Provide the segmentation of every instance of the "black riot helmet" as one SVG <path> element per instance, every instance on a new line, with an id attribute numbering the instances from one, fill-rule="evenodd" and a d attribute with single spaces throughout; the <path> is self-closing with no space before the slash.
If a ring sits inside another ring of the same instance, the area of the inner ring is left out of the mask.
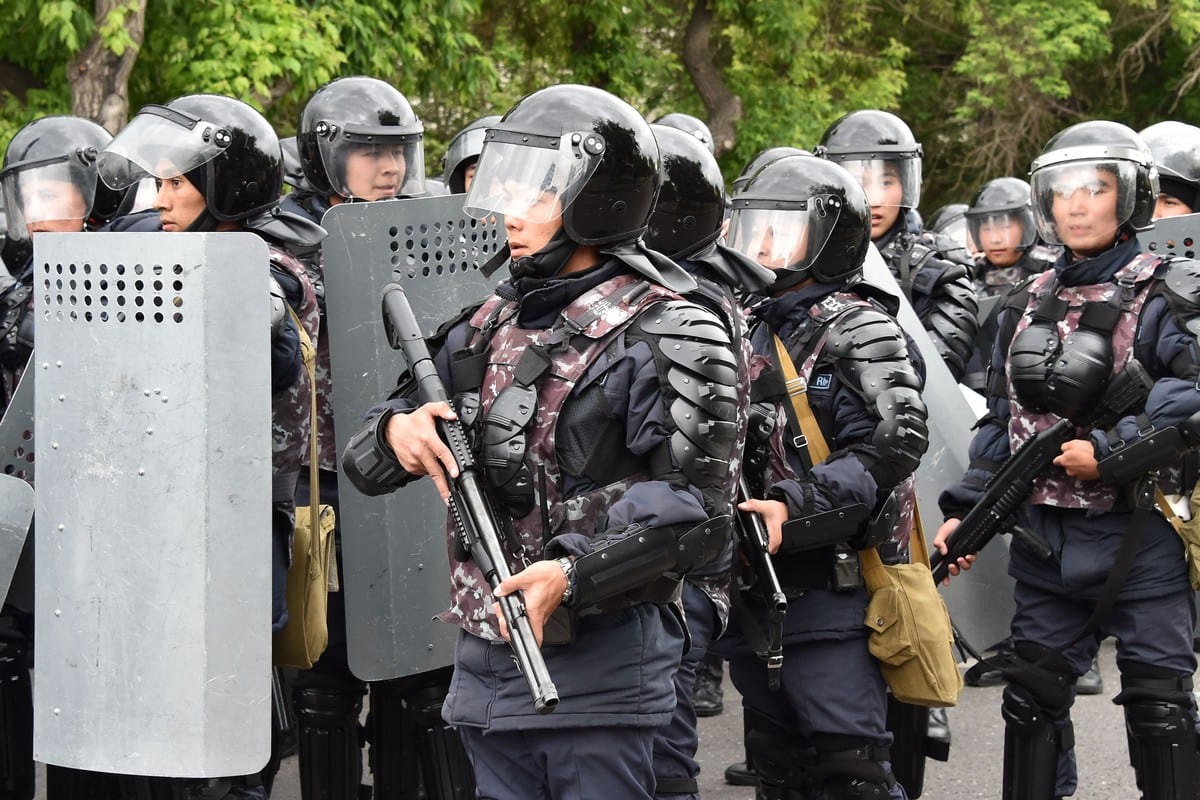
<path id="1" fill-rule="evenodd" d="M 1191 208 L 1193 212 L 1200 211 L 1200 127 L 1176 121 L 1163 121 L 1145 128 L 1139 134 L 1150 150 L 1159 174 L 1160 192 L 1176 197 Z"/>
<path id="2" fill-rule="evenodd" d="M 931 216 L 926 229 L 953 242 L 955 246 L 952 252 L 955 256 L 969 261 L 978 250 L 978 246 L 972 238 L 969 231 L 965 214 L 969 207 L 966 203 L 952 203 L 939 207 Z"/>
<path id="3" fill-rule="evenodd" d="M 482 151 L 486 129 L 501 121 L 500 115 L 488 115 L 475 120 L 458 132 L 452 139 L 442 160 L 443 175 L 441 180 L 452 195 L 466 192 L 465 174 L 468 167 L 476 163 Z"/>
<path id="4" fill-rule="evenodd" d="M 406 97 L 396 88 L 381 80 L 362 75 L 333 80 L 316 91 L 303 109 L 297 133 L 300 157 L 306 178 L 315 190 L 326 195 L 336 194 L 348 200 L 363 199 L 381 187 L 389 191 L 395 183 L 394 196 L 417 196 L 424 193 L 424 173 L 423 126 Z M 395 169 L 370 186 L 350 186 L 354 179 L 347 169 L 356 154 L 375 160 L 387 160 Z"/>
<path id="5" fill-rule="evenodd" d="M 94 226 L 110 221 L 117 212 L 124 194 L 111 189 L 98 180 L 97 161 L 100 153 L 113 138 L 104 128 L 86 118 L 71 116 L 52 116 L 36 120 L 23 127 L 11 140 L 5 152 L 0 175 L 0 188 L 3 194 L 7 236 L 15 241 L 28 241 L 27 225 L 46 221 L 75 220 Z"/>
<path id="6" fill-rule="evenodd" d="M 746 164 L 739 176 L 732 183 L 732 194 L 737 195 L 756 172 L 764 166 L 785 156 L 796 155 L 811 155 L 806 151 L 799 148 L 787 146 L 779 146 L 762 150 Z"/>
<path id="7" fill-rule="evenodd" d="M 465 202 L 465 211 L 479 218 L 501 213 L 541 223 L 562 216 L 565 237 L 578 245 L 599 246 L 635 241 L 644 233 L 660 187 L 658 146 L 647 122 L 633 107 L 604 90 L 580 85 L 555 85 L 533 92 L 517 102 L 496 125 L 488 129 L 475 177 Z"/>
<path id="8" fill-rule="evenodd" d="M 845 115 L 828 127 L 815 151 L 816 155 L 840 164 L 859 180 L 873 205 L 897 205 L 902 208 L 915 209 L 919 204 L 922 175 L 922 148 L 905 122 L 897 116 L 888 112 L 873 109 L 855 111 Z M 879 192 L 880 188 L 898 181 L 902 191 L 894 201 Z"/>
<path id="9" fill-rule="evenodd" d="M 653 122 L 655 124 L 677 129 L 691 136 L 704 145 L 710 154 L 715 154 L 715 143 L 713 135 L 708 125 L 696 117 L 680 112 L 667 113 Z"/>
<path id="10" fill-rule="evenodd" d="M 1031 184 L 1034 218 L 1042 238 L 1050 244 L 1064 244 L 1056 226 L 1053 210 L 1055 197 L 1071 199 L 1077 192 L 1096 194 L 1105 182 L 1113 182 L 1116 193 L 1116 230 L 1112 231 L 1114 239 L 1120 229 L 1141 230 L 1150 224 L 1159 190 L 1157 171 L 1150 150 L 1136 132 L 1122 124 L 1109 121 L 1089 121 L 1074 125 L 1054 135 L 1031 166 Z"/>
<path id="11" fill-rule="evenodd" d="M 981 248 L 998 246 L 1023 250 L 1033 245 L 1038 235 L 1033 217 L 1030 185 L 1024 180 L 1013 177 L 1003 177 L 986 182 L 976 193 L 965 215 L 971 239 Z"/>
<path id="12" fill-rule="evenodd" d="M 686 258 L 716 240 L 720 235 L 724 216 L 725 200 L 723 177 L 716 159 L 698 139 L 679 129 L 653 123 L 651 127 L 659 146 L 661 157 L 662 187 L 650 218 L 645 240 L 648 247 L 677 259 Z"/>
<path id="13" fill-rule="evenodd" d="M 777 271 L 776 290 L 790 288 L 810 277 L 821 283 L 845 284 L 860 276 L 870 239 L 870 212 L 865 192 L 853 176 L 837 164 L 812 156 L 802 155 L 779 158 L 757 171 L 738 196 L 734 198 L 728 236 L 729 246 L 761 264 Z"/>
<path id="14" fill-rule="evenodd" d="M 99 160 L 100 177 L 111 187 L 123 189 L 150 175 L 158 180 L 184 175 L 205 197 L 207 214 L 219 222 L 241 221 L 268 210 L 278 203 L 282 192 L 284 171 L 280 142 L 273 128 L 261 114 L 246 103 L 227 96 L 200 94 L 177 98 L 165 106 L 153 105 L 144 106 L 102 153 Z"/>

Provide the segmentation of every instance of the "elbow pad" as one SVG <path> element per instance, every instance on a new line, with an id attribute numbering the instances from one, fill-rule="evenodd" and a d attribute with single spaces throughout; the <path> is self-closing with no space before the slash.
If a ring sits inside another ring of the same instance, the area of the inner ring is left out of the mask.
<path id="1" fill-rule="evenodd" d="M 342 472 L 361 493 L 370 496 L 382 495 L 402 486 L 412 477 L 401 466 L 386 443 L 384 433 L 388 421 L 394 413 L 390 410 L 384 412 L 373 422 L 356 433 L 348 444 L 342 458 Z"/>
<path id="2" fill-rule="evenodd" d="M 577 607 L 587 607 L 633 591 L 664 577 L 676 578 L 719 557 L 732 535 L 732 517 L 724 516 L 712 519 L 679 533 L 679 526 L 666 526 L 636 530 L 604 547 L 578 558 L 575 563 Z"/>
<path id="3" fill-rule="evenodd" d="M 1200 445 L 1200 412 L 1178 425 L 1166 427 L 1152 432 L 1130 443 L 1115 448 L 1110 455 L 1098 462 L 1099 479 L 1104 483 L 1112 485 L 1129 484 L 1152 471 L 1173 465 L 1189 450 Z"/>

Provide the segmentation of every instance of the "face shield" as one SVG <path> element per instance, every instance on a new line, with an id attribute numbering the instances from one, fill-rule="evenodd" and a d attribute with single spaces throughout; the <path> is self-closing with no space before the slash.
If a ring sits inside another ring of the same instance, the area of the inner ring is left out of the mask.
<path id="1" fill-rule="evenodd" d="M 495 213 L 537 223 L 548 222 L 562 215 L 587 184 L 603 158 L 605 143 L 602 137 L 592 132 L 570 132 L 557 137 L 493 129 L 488 133 L 465 204 L 465 211 L 472 217 L 483 219 Z"/>
<path id="2" fill-rule="evenodd" d="M 905 208 L 915 208 L 919 205 L 921 181 L 921 160 L 916 158 L 900 159 L 859 159 L 847 158 L 836 162 L 857 179 L 867 195 L 869 206 L 889 206 Z"/>
<path id="3" fill-rule="evenodd" d="M 1064 161 L 1042 165 L 1036 160 L 1030 182 L 1035 210 L 1034 216 L 1038 231 L 1047 243 L 1071 246 L 1076 239 L 1116 236 L 1121 226 L 1130 220 L 1134 210 L 1138 166 L 1130 161 L 1106 158 Z"/>
<path id="4" fill-rule="evenodd" d="M 417 196 L 425 193 L 423 132 L 398 126 L 334 125 L 320 120 L 315 129 L 319 153 L 331 186 L 336 193 L 348 199 L 375 200 L 398 196 Z"/>
<path id="5" fill-rule="evenodd" d="M 727 237 L 729 246 L 762 265 L 774 270 L 802 271 L 809 268 L 817 260 L 836 225 L 841 209 L 841 199 L 833 195 L 817 195 L 801 201 L 778 201 L 755 199 L 735 199 Z"/>
<path id="6" fill-rule="evenodd" d="M 1027 208 L 979 213 L 967 213 L 965 221 L 971 239 L 979 245 L 972 250 L 1007 249 L 1026 249 L 1034 243 L 1036 237 L 1032 211 Z"/>
<path id="7" fill-rule="evenodd" d="M 27 225 L 45 222 L 84 221 L 90 214 L 96 190 L 97 175 L 94 150 L 45 160 L 14 165 L 0 173 L 0 190 L 3 194 L 8 236 L 22 241 L 28 237 Z"/>
<path id="8" fill-rule="evenodd" d="M 98 163 L 100 177 L 111 189 L 122 190 L 147 177 L 162 179 L 183 175 L 209 162 L 232 143 L 231 133 L 219 125 L 164 106 L 145 106 L 100 154 Z"/>

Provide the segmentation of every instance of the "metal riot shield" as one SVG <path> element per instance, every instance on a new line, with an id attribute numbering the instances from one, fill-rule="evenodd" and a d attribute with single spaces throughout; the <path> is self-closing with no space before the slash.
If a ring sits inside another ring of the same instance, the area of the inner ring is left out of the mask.
<path id="1" fill-rule="evenodd" d="M 361 425 L 365 411 L 389 395 L 405 365 L 402 356 L 388 346 L 380 313 L 381 289 L 390 282 L 401 282 L 427 336 L 462 308 L 485 299 L 495 284 L 478 270 L 503 246 L 506 237 L 497 217 L 481 222 L 463 214 L 463 194 L 440 197 L 337 205 L 328 212 L 321 223 L 330 232 L 323 245 L 327 317 L 323 330 L 329 335 L 337 445 L 340 453 Z M 374 498 L 361 495 L 347 480 L 338 481 L 349 665 L 358 677 L 371 681 L 402 677 L 449 665 L 453 660 L 454 627 L 434 621 L 433 616 L 449 607 L 449 581 L 445 530 L 447 509 L 430 481 L 418 481 L 397 492 Z"/>
<path id="2" fill-rule="evenodd" d="M 902 301 L 898 319 L 907 334 L 917 345 L 925 359 L 926 381 L 923 397 L 928 409 L 930 444 L 915 475 L 921 519 L 930 548 L 943 518 L 936 500 L 945 486 L 962 478 L 968 467 L 968 448 L 978 416 L 972 409 L 876 248 L 871 245 L 863 271 L 866 280 L 889 291 Z M 1013 581 L 1008 575 L 1007 538 L 997 537 L 966 576 L 951 580 L 948 587 L 940 587 L 954 623 L 961 634 L 977 648 L 987 648 L 1008 636 L 1015 605 L 1013 601 Z"/>
<path id="3" fill-rule="evenodd" d="M 34 396 L 34 371 L 26 369 L 23 373 L 0 423 L 0 476 L 6 489 L 1 489 L 0 522 L 0 585 L 5 602 L 30 613 L 33 609 L 33 566 L 32 541 L 28 535 L 33 510 L 34 448 L 33 414 Z M 20 519 L 26 520 L 23 527 L 19 524 Z M 16 483 L 25 484 L 22 490 Z"/>
<path id="4" fill-rule="evenodd" d="M 1139 242 L 1143 250 L 1167 257 L 1172 256 L 1196 259 L 1200 250 L 1200 212 L 1192 214 L 1162 218 L 1155 221 L 1152 226 L 1138 233 Z"/>
<path id="5" fill-rule="evenodd" d="M 37 350 L 28 369 L 35 372 L 35 436 L 37 465 L 34 755 L 38 761 L 99 772 L 182 777 L 230 776 L 257 772 L 267 761 L 270 748 L 271 636 L 271 415 L 268 252 L 262 240 L 250 233 L 40 234 L 35 244 L 34 281 Z"/>

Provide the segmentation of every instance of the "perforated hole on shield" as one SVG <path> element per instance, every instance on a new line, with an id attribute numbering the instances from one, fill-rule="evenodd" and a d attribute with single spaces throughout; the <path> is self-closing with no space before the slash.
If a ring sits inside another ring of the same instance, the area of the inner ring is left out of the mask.
<path id="1" fill-rule="evenodd" d="M 182 264 L 91 264 L 49 264 L 42 264 L 43 314 L 61 320 L 92 322 L 123 322 L 183 323 L 186 282 Z"/>
<path id="2" fill-rule="evenodd" d="M 504 241 L 502 226 L 497 216 L 483 221 L 463 216 L 427 223 L 399 225 L 389 228 L 391 260 L 395 277 L 411 279 L 476 271 L 494 255 Z"/>
<path id="3" fill-rule="evenodd" d="M 3 450 L 0 454 L 0 471 L 7 475 L 12 475 L 26 481 L 30 481 L 32 477 L 32 465 L 34 461 L 34 449 L 32 423 L 31 418 L 28 425 L 22 426 L 14 432 L 16 436 L 17 442 L 5 441 Z"/>

